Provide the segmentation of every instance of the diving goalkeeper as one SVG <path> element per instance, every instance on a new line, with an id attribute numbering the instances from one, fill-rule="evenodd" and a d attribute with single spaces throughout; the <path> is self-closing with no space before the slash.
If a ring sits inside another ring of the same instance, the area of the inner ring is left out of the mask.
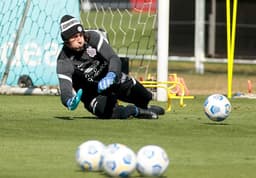
<path id="1" fill-rule="evenodd" d="M 157 119 L 159 114 L 164 114 L 164 109 L 158 106 L 147 106 L 152 99 L 152 93 L 148 91 L 145 87 L 132 77 L 126 74 L 121 71 L 121 61 L 109 44 L 108 41 L 104 35 L 97 31 L 85 31 L 83 27 L 77 19 L 69 15 L 65 15 L 61 18 L 60 25 L 61 35 L 63 42 L 63 46 L 57 59 L 57 72 L 59 83 L 62 104 L 70 110 L 75 110 L 81 100 L 87 110 L 99 118 L 105 118 L 103 119 L 114 118 L 125 119 L 131 117 L 149 119 Z M 118 105 L 118 100 L 131 103 L 125 106 Z"/>

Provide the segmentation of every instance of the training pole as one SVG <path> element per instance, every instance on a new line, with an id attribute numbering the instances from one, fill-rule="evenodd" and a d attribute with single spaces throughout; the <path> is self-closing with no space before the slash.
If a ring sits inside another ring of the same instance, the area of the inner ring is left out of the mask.
<path id="1" fill-rule="evenodd" d="M 236 27 L 237 9 L 237 2 L 239 0 L 233 0 L 233 4 L 232 23 L 232 30 L 231 27 L 230 7 L 230 0 L 226 0 L 226 17 L 227 35 L 227 58 L 228 66 L 227 64 L 228 76 L 228 89 L 227 94 L 228 98 L 231 98 L 232 96 L 232 86 L 233 72 L 234 54 L 235 45 Z"/>

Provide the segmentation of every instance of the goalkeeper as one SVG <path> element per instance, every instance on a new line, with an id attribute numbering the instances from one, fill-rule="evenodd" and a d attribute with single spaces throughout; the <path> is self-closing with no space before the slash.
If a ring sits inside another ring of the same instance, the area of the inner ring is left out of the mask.
<path id="1" fill-rule="evenodd" d="M 64 15 L 61 19 L 60 25 L 61 31 L 61 36 L 64 43 L 57 60 L 57 73 L 58 77 L 62 103 L 70 110 L 75 110 L 81 100 L 88 111 L 100 118 L 114 118 L 125 119 L 131 117 L 150 119 L 157 119 L 159 114 L 164 114 L 164 109 L 158 106 L 148 106 L 148 104 L 152 99 L 152 93 L 150 92 L 137 81 L 133 78 L 121 72 L 121 61 L 120 59 L 110 46 L 105 36 L 98 31 L 85 31 L 83 27 L 77 19 L 69 15 Z M 118 100 L 130 103 L 130 105 L 124 106 L 118 105 Z"/>

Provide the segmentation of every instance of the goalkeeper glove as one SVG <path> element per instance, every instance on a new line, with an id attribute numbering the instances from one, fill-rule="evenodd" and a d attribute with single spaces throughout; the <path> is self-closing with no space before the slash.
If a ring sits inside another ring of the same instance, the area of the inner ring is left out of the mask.
<path id="1" fill-rule="evenodd" d="M 108 88 L 113 84 L 114 84 L 116 76 L 117 75 L 113 72 L 108 72 L 106 76 L 99 81 L 98 86 L 98 93 L 100 93 Z"/>
<path id="2" fill-rule="evenodd" d="M 79 89 L 75 96 L 71 97 L 73 98 L 68 99 L 67 104 L 67 108 L 70 110 L 75 110 L 77 107 L 81 99 L 81 98 L 83 91 L 82 89 Z"/>

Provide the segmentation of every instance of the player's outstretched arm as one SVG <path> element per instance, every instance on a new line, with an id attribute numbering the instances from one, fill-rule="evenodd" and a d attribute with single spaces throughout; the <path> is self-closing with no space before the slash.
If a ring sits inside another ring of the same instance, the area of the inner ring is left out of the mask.
<path id="1" fill-rule="evenodd" d="M 71 97 L 73 98 L 68 99 L 67 104 L 67 108 L 70 110 L 75 110 L 77 107 L 81 99 L 83 92 L 83 90 L 81 89 L 79 89 L 75 96 Z"/>

